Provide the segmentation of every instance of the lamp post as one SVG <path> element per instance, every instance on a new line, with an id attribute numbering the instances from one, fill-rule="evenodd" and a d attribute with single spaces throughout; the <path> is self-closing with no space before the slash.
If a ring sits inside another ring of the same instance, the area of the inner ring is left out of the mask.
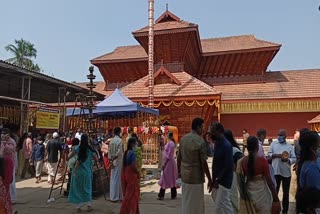
<path id="1" fill-rule="evenodd" d="M 93 74 L 94 70 L 94 67 L 90 65 L 89 70 L 90 74 L 88 75 L 87 76 L 87 80 L 88 78 L 90 82 L 87 85 L 88 90 L 89 88 L 89 94 L 86 96 L 87 100 L 87 104 L 86 108 L 89 110 L 89 114 L 86 121 L 87 125 L 88 132 L 90 139 L 92 139 L 94 131 L 93 129 L 95 120 L 93 114 L 93 110 L 95 109 L 94 100 L 96 97 L 94 94 L 93 90 L 96 86 L 93 82 L 93 80 L 97 77 Z"/>

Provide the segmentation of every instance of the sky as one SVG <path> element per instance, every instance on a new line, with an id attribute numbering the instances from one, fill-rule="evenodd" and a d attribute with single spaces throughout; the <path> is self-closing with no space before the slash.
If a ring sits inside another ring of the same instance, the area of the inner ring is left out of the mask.
<path id="1" fill-rule="evenodd" d="M 22 38 L 33 43 L 38 51 L 38 55 L 35 62 L 39 64 L 45 73 L 70 82 L 75 81 L 80 82 L 87 81 L 86 77 L 91 59 L 112 51 L 118 46 L 138 44 L 131 32 L 146 26 L 148 22 L 148 0 L 57 0 L 53 1 L 35 0 L 26 1 L 20 0 L 0 0 L 0 18 L 1 22 L 0 35 L 0 59 L 4 60 L 13 56 L 3 48 L 17 39 Z M 155 0 L 155 18 L 159 17 L 166 9 L 166 3 L 169 3 L 169 10 L 184 20 L 198 24 L 201 38 L 211 38 L 229 36 L 253 34 L 260 39 L 282 44 L 283 45 L 268 69 L 273 71 L 284 70 L 293 70 L 315 68 L 320 68 L 320 21 L 319 0 L 232 0 Z M 97 68 L 94 69 L 98 80 L 103 80 Z"/>

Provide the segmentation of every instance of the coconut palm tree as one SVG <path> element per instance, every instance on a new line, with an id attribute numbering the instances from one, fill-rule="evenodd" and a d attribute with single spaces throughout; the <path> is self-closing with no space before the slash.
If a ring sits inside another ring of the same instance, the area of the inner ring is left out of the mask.
<path id="1" fill-rule="evenodd" d="M 21 67 L 29 69 L 34 68 L 36 68 L 33 66 L 37 66 L 39 69 L 37 70 L 41 71 L 40 70 L 39 66 L 33 64 L 32 58 L 36 58 L 37 54 L 37 50 L 35 49 L 34 44 L 31 43 L 23 39 L 19 39 L 21 40 L 15 40 L 14 45 L 12 44 L 7 45 L 5 48 L 5 49 L 10 52 L 15 56 L 11 58 L 6 61 L 9 62 Z"/>

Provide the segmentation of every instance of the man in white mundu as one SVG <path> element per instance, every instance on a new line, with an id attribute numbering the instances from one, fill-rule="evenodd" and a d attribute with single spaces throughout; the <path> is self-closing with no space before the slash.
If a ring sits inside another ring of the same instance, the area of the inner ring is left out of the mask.
<path id="1" fill-rule="evenodd" d="M 112 169 L 111 168 L 110 187 L 110 201 L 115 202 L 122 200 L 122 197 L 121 180 L 122 163 L 123 159 L 123 145 L 121 137 L 121 128 L 117 126 L 114 130 L 114 137 L 111 141 L 109 147 L 108 155 L 108 159 L 111 161 L 111 165 Z"/>

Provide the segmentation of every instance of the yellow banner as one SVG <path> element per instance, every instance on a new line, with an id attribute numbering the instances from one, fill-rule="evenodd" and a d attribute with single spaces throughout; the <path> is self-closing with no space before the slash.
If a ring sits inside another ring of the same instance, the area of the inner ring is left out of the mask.
<path id="1" fill-rule="evenodd" d="M 59 129 L 60 117 L 59 110 L 54 109 L 40 108 L 39 108 L 36 113 L 36 128 L 39 129 Z"/>

